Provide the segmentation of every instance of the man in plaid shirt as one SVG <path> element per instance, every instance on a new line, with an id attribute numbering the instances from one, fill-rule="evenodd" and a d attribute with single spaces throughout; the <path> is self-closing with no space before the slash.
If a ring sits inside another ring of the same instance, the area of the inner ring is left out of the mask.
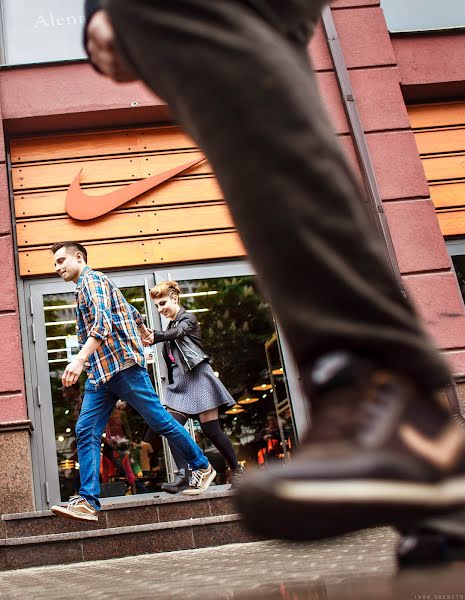
<path id="1" fill-rule="evenodd" d="M 79 495 L 71 498 L 67 506 L 54 505 L 51 510 L 57 515 L 72 519 L 96 521 L 100 507 L 99 497 L 100 485 L 99 481 L 101 436 L 117 400 L 121 399 L 127 402 L 140 413 L 153 430 L 171 440 L 183 453 L 193 472 L 189 490 L 190 494 L 199 494 L 207 489 L 217 474 L 200 449 L 187 432 L 162 406 L 147 372 L 141 337 L 146 337 L 149 333 L 139 312 L 127 302 L 119 289 L 102 273 L 93 270 L 87 266 L 87 252 L 80 243 L 72 241 L 55 243 L 51 250 L 54 255 L 56 272 L 65 280 L 76 282 L 76 325 L 80 351 L 67 366 L 62 377 L 63 386 L 74 385 L 85 368 L 88 377 L 81 411 L 76 427 L 76 434 L 81 484 Z"/>

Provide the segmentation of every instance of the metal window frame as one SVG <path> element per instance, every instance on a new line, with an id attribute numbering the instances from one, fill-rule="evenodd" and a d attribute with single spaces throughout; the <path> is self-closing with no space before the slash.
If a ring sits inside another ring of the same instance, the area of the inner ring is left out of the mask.
<path id="1" fill-rule="evenodd" d="M 51 504 L 61 502 L 56 457 L 55 435 L 51 436 L 46 427 L 52 425 L 54 430 L 53 404 L 50 400 L 50 385 L 48 369 L 42 366 L 35 343 L 43 342 L 42 338 L 36 337 L 40 329 L 42 336 L 45 331 L 43 312 L 37 311 L 41 305 L 39 299 L 48 294 L 74 292 L 75 286 L 55 278 L 45 278 L 24 280 L 22 288 L 25 325 L 23 339 L 23 355 L 27 355 L 27 367 L 25 362 L 25 373 L 28 380 L 27 401 L 29 417 L 35 429 L 31 435 L 31 451 L 33 458 L 32 464 L 36 510 L 47 510 Z M 137 286 L 146 289 L 145 281 L 148 277 L 155 282 L 153 268 L 144 270 L 122 271 L 115 271 L 109 274 L 119 287 L 130 287 Z"/>

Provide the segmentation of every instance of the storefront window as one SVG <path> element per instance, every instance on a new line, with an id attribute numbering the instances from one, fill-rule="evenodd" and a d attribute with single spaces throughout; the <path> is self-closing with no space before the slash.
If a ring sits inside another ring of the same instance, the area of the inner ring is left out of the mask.
<path id="1" fill-rule="evenodd" d="M 437 30 L 465 28 L 465 3 L 461 0 L 443 0 L 439 2 L 438 0 L 381 0 L 381 4 L 386 20 L 389 31 L 393 33 L 400 32 Z"/>
<path id="2" fill-rule="evenodd" d="M 200 323 L 204 345 L 214 371 L 237 403 L 227 410 L 220 410 L 220 419 L 223 429 L 232 441 L 239 461 L 246 467 L 259 466 L 291 458 L 296 442 L 295 423 L 279 337 L 270 308 L 259 293 L 254 275 L 247 275 L 185 279 L 186 273 L 178 279 L 181 289 L 181 303 L 187 310 L 195 313 Z M 44 290 L 36 293 L 42 300 L 40 344 L 38 339 L 35 351 L 47 354 L 40 357 L 41 365 L 48 365 L 48 372 L 38 373 L 43 399 L 42 430 L 49 440 L 54 437 L 54 443 L 47 445 L 47 463 L 58 476 L 53 493 L 64 501 L 79 491 L 79 463 L 76 446 L 75 427 L 81 409 L 86 375 L 82 374 L 76 385 L 66 388 L 62 385 L 61 378 L 66 365 L 79 350 L 76 336 L 75 305 L 74 291 L 60 291 L 45 284 Z M 166 441 L 150 430 L 135 410 L 118 400 L 101 439 L 100 481 L 102 498 L 159 492 L 161 484 L 170 479 L 172 463 Z M 120 283 L 121 292 L 149 321 L 153 318 L 158 327 L 166 327 L 167 323 L 160 324 L 154 306 L 149 304 L 147 290 L 150 285 L 141 275 L 126 276 L 135 283 Z M 216 485 L 229 483 L 231 474 L 223 457 L 202 434 L 200 423 L 195 418 L 186 425 L 218 472 Z M 168 384 L 160 347 L 152 351 L 148 371 L 155 389 L 162 398 Z M 50 390 L 50 404 L 45 402 L 46 388 Z"/>
<path id="3" fill-rule="evenodd" d="M 201 280 L 178 281 L 182 292 L 181 303 L 188 310 L 195 312 L 200 324 L 205 348 L 211 359 L 212 367 L 236 401 L 236 405 L 221 415 L 222 426 L 232 441 L 239 460 L 244 466 L 261 465 L 290 458 L 295 445 L 295 429 L 285 371 L 278 337 L 270 308 L 263 300 L 257 289 L 255 277 L 244 276 L 231 278 L 216 278 Z M 197 439 L 219 474 L 216 483 L 226 483 L 228 475 L 225 461 L 218 452 L 201 434 L 200 422 L 194 421 Z"/>
<path id="4" fill-rule="evenodd" d="M 12 65 L 81 59 L 85 57 L 82 41 L 84 18 L 84 0 L 1 0 L 3 31 L 3 64 Z"/>

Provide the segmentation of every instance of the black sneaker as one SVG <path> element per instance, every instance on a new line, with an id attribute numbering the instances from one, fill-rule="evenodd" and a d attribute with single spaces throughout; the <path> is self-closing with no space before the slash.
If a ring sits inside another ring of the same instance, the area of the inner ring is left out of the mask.
<path id="1" fill-rule="evenodd" d="M 231 489 L 236 489 L 241 481 L 244 475 L 244 468 L 240 465 L 237 467 L 232 471 L 230 481 L 231 485 Z"/>
<path id="2" fill-rule="evenodd" d="M 175 494 L 187 488 L 189 484 L 189 472 L 184 469 L 180 469 L 175 475 L 173 482 L 166 482 L 161 485 L 161 490 L 171 494 Z"/>
<path id="3" fill-rule="evenodd" d="M 465 510 L 457 511 L 434 517 L 418 523 L 404 531 L 398 530 L 401 535 L 398 543 L 396 554 L 399 567 L 415 567 L 438 563 L 461 561 L 465 560 Z"/>
<path id="4" fill-rule="evenodd" d="M 291 462 L 284 466 L 273 467 L 243 478 L 235 501 L 248 527 L 255 532 L 277 538 L 311 540 L 378 525 L 391 524 L 403 527 L 425 517 L 465 506 L 465 467 L 464 463 L 465 431 L 463 424 L 451 417 L 432 395 L 422 391 L 410 381 L 399 375 L 378 369 L 372 364 L 342 353 L 335 353 L 324 357 L 317 362 L 311 374 L 311 397 L 314 414 L 313 426 Z"/>

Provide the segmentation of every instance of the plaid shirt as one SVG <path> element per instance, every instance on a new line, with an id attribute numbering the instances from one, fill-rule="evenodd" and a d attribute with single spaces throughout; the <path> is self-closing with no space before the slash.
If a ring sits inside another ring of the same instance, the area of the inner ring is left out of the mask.
<path id="1" fill-rule="evenodd" d="M 100 272 L 95 271 L 86 266 L 80 275 L 75 292 L 76 302 L 76 326 L 78 341 L 81 348 L 90 336 L 103 340 L 102 345 L 90 356 L 85 366 L 90 381 L 96 385 L 103 384 L 123 368 L 128 361 L 132 361 L 146 369 L 146 361 L 144 356 L 143 347 L 137 328 L 143 324 L 143 319 L 137 309 L 127 302 L 121 292 L 110 279 Z"/>

